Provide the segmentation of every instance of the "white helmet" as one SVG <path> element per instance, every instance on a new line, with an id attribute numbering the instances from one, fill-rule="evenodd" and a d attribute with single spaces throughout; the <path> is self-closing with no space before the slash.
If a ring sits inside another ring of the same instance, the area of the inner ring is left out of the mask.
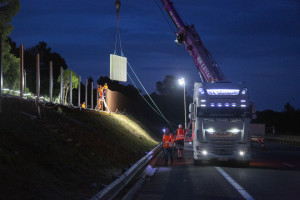
<path id="1" fill-rule="evenodd" d="M 179 124 L 178 128 L 179 126 L 179 128 L 183 128 L 182 124 Z"/>

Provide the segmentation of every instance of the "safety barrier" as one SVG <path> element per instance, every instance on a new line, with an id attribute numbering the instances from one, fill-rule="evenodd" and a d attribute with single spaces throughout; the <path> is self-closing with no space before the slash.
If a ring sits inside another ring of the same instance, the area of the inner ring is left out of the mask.
<path id="1" fill-rule="evenodd" d="M 89 200 L 108 200 L 112 199 L 117 196 L 122 189 L 136 176 L 138 172 L 146 166 L 153 157 L 154 156 L 161 150 L 161 144 L 158 144 L 155 148 L 150 151 L 147 155 L 142 158 L 132 166 L 124 173 L 118 178 L 110 184 L 103 189 L 93 197 Z"/>

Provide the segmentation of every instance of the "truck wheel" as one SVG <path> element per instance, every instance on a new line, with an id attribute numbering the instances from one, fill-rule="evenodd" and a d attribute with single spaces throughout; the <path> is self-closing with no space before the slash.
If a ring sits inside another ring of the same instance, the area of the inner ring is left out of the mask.
<path id="1" fill-rule="evenodd" d="M 248 160 L 244 161 L 241 161 L 240 160 L 239 165 L 244 168 L 249 167 L 250 163 L 250 161 Z"/>
<path id="2" fill-rule="evenodd" d="M 200 160 L 195 160 L 194 158 L 193 162 L 194 160 L 194 165 L 197 166 L 201 166 L 202 165 L 202 161 Z"/>

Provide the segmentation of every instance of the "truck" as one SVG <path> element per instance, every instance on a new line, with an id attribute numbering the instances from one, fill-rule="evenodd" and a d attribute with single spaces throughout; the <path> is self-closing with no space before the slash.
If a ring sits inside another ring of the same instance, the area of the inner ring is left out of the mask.
<path id="1" fill-rule="evenodd" d="M 193 157 L 195 165 L 212 160 L 236 160 L 248 166 L 251 158 L 251 154 L 250 150 L 251 144 L 251 135 L 250 124 L 251 118 L 255 116 L 255 111 L 253 103 L 251 103 L 248 93 L 248 89 L 244 82 L 236 83 L 227 80 L 216 62 L 201 40 L 193 24 L 189 25 L 183 22 L 171 1 L 167 0 L 161 0 L 164 8 L 177 28 L 176 37 L 176 41 L 178 45 L 185 44 L 187 50 L 190 54 L 199 73 L 201 81 L 194 83 L 193 101 L 189 106 L 189 117 L 192 131 Z"/>

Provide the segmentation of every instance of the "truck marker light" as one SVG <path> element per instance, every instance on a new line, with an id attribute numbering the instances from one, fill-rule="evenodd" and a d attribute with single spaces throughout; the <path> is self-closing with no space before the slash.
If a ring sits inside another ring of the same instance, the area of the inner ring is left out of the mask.
<path id="1" fill-rule="evenodd" d="M 206 102 L 206 100 L 204 99 L 202 99 L 201 102 Z"/>
<path id="2" fill-rule="evenodd" d="M 246 107 L 246 105 L 242 104 L 241 107 Z"/>
<path id="3" fill-rule="evenodd" d="M 241 93 L 241 94 L 245 95 L 247 91 L 247 88 L 244 88 Z"/>
<path id="4" fill-rule="evenodd" d="M 245 103 L 247 101 L 245 100 L 241 100 L 242 103 Z"/>
<path id="5" fill-rule="evenodd" d="M 202 88 L 197 89 L 199 90 L 200 94 L 205 94 L 204 89 Z"/>
<path id="6" fill-rule="evenodd" d="M 231 103 L 232 107 L 236 107 L 236 103 L 232 103 L 232 105 Z"/>
<path id="7" fill-rule="evenodd" d="M 224 103 L 225 107 L 229 107 L 229 103 L 225 103 L 225 105 Z"/>
<path id="8" fill-rule="evenodd" d="M 222 107 L 222 103 L 218 103 L 218 105 L 217 103 L 218 107 Z"/>
<path id="9" fill-rule="evenodd" d="M 216 105 L 213 103 L 210 104 L 212 108 L 213 107 Z"/>
<path id="10" fill-rule="evenodd" d="M 201 104 L 201 107 L 206 107 L 206 104 Z"/>

